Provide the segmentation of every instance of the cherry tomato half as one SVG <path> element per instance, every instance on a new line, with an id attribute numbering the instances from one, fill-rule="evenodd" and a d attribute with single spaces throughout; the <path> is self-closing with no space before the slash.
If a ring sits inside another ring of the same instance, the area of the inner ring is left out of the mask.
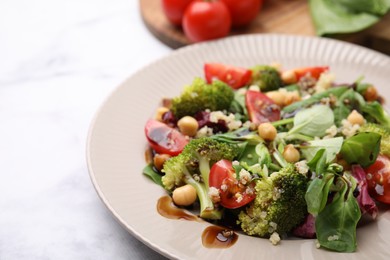
<path id="1" fill-rule="evenodd" d="M 229 85 L 234 89 L 237 89 L 246 85 L 250 82 L 252 73 L 252 71 L 248 69 L 239 67 L 231 66 L 223 64 L 217 63 L 205 63 L 204 68 L 205 76 L 208 83 L 211 83 L 215 79 L 221 80 Z"/>
<path id="2" fill-rule="evenodd" d="M 163 0 L 161 1 L 163 10 L 168 20 L 172 23 L 176 25 L 180 25 L 182 24 L 182 20 L 185 10 L 187 7 L 193 0 Z"/>
<path id="3" fill-rule="evenodd" d="M 329 67 L 327 66 L 324 66 L 320 67 L 306 67 L 293 69 L 294 72 L 298 81 L 303 77 L 307 75 L 309 75 L 314 78 L 317 79 L 319 79 L 320 75 L 324 72 L 329 70 Z"/>
<path id="4" fill-rule="evenodd" d="M 212 166 L 209 177 L 209 186 L 214 187 L 219 190 L 220 198 L 220 204 L 226 208 L 233 209 L 241 207 L 247 204 L 253 200 L 256 196 L 254 190 L 254 182 L 249 182 L 248 184 L 244 185 L 237 180 L 233 175 L 235 172 L 232 166 L 232 162 L 227 160 L 220 160 Z"/>
<path id="5" fill-rule="evenodd" d="M 221 0 L 228 8 L 230 12 L 232 20 L 232 25 L 236 27 L 244 26 L 247 25 L 255 19 L 259 12 L 261 8 L 263 0 Z"/>
<path id="6" fill-rule="evenodd" d="M 183 149 L 188 142 L 184 135 L 183 135 L 177 130 L 168 126 L 165 124 L 151 118 L 146 124 L 144 129 L 146 137 L 149 142 L 150 146 L 158 153 L 163 154 L 168 154 L 174 156 L 179 154 Z"/>
<path id="7" fill-rule="evenodd" d="M 200 0 L 194 0 L 186 9 L 183 19 L 183 29 L 185 34 L 189 40 L 193 42 L 197 42 L 209 40 L 219 38 L 226 36 L 229 32 L 231 27 L 231 19 L 230 14 L 228 9 L 224 3 L 218 1 L 216 2 L 212 1 L 212 2 Z"/>
<path id="8" fill-rule="evenodd" d="M 254 123 L 258 124 L 266 122 L 270 122 L 280 120 L 280 107 L 275 104 L 272 100 L 263 93 L 257 91 L 247 90 L 245 98 L 246 106 L 250 120 Z"/>
<path id="9" fill-rule="evenodd" d="M 366 173 L 366 177 L 368 184 L 368 189 L 371 196 L 375 199 L 381 202 L 385 203 L 390 204 L 390 159 L 386 156 L 380 154 L 374 164 L 365 169 Z"/>

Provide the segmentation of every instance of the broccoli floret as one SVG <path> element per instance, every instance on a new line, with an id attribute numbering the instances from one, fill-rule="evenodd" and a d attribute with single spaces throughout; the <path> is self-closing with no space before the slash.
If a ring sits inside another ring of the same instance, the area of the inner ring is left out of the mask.
<path id="1" fill-rule="evenodd" d="M 263 237 L 268 237 L 275 232 L 281 235 L 287 233 L 302 222 L 307 214 L 307 207 L 305 199 L 305 195 L 308 183 L 307 179 L 304 175 L 297 173 L 293 164 L 288 164 L 287 166 L 265 178 L 258 180 L 255 187 L 256 193 L 256 198 L 245 210 L 241 211 L 238 217 L 238 223 L 246 234 Z"/>
<path id="2" fill-rule="evenodd" d="M 276 90 L 280 88 L 284 85 L 280 75 L 278 71 L 273 67 L 265 65 L 259 65 L 252 68 L 252 84 L 257 85 L 260 87 L 261 91 L 265 92 L 266 91 Z"/>
<path id="3" fill-rule="evenodd" d="M 234 93 L 231 87 L 221 81 L 213 81 L 212 84 L 207 84 L 204 80 L 200 78 L 195 78 L 191 85 L 186 86 L 184 90 L 180 96 L 173 99 L 171 109 L 174 115 L 179 119 L 182 117 L 187 115 L 192 116 L 201 111 L 208 109 L 212 111 L 224 110 L 228 110 L 234 98 Z"/>
<path id="4" fill-rule="evenodd" d="M 384 126 L 378 124 L 370 123 L 366 123 L 359 128 L 359 132 L 372 132 L 381 135 L 380 152 L 382 154 L 387 155 L 385 156 L 390 156 L 390 129 Z"/>
<path id="5" fill-rule="evenodd" d="M 162 182 L 165 188 L 170 191 L 185 184 L 190 184 L 196 189 L 199 201 L 200 201 L 200 217 L 207 219 L 221 219 L 221 212 L 217 209 L 215 207 L 208 194 L 209 186 L 208 182 L 209 178 L 210 168 L 214 163 L 222 159 L 233 160 L 237 155 L 236 145 L 219 142 L 205 136 L 204 138 L 194 139 L 187 144 L 181 154 L 168 160 L 164 165 L 163 170 L 162 170 L 165 174 L 162 178 Z"/>

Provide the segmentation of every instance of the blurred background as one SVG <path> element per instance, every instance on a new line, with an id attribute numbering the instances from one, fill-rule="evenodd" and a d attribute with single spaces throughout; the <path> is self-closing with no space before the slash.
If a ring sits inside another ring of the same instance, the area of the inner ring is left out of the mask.
<path id="1" fill-rule="evenodd" d="M 85 157 L 86 140 L 90 123 L 98 108 L 109 94 L 130 75 L 147 64 L 170 53 L 176 48 L 190 43 L 183 32 L 170 24 L 162 12 L 158 1 L 134 0 L 33 0 L 1 0 L 0 5 L 0 211 L 0 259 L 163 259 L 160 255 L 149 249 L 123 229 L 114 219 L 98 197 L 89 179 Z M 232 34 L 267 32 L 315 35 L 315 29 L 311 23 L 307 1 L 269 1 L 263 5 L 264 13 L 247 27 L 228 31 Z M 349 35 L 347 39 L 387 53 L 389 49 L 388 14 L 383 22 L 360 33 Z M 295 26 L 286 27 L 295 17 L 302 17 Z M 275 22 L 278 17 L 284 18 L 279 22 Z"/>

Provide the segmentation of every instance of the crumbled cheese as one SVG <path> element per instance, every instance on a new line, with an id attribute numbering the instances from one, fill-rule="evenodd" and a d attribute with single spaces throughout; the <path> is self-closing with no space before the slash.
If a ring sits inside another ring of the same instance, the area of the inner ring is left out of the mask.
<path id="1" fill-rule="evenodd" d="M 226 190 L 227 192 L 228 186 L 226 184 L 222 184 L 221 186 L 221 190 L 225 192 Z"/>
<path id="2" fill-rule="evenodd" d="M 248 186 L 245 191 L 246 194 L 251 195 L 255 193 L 254 189 L 252 187 Z"/>
<path id="3" fill-rule="evenodd" d="M 344 119 L 343 119 L 341 123 L 342 125 L 341 129 L 341 133 L 347 138 L 352 136 L 356 134 L 360 127 L 360 125 L 356 124 L 351 124 L 348 120 Z"/>
<path id="4" fill-rule="evenodd" d="M 232 162 L 233 167 L 234 166 L 238 166 L 240 164 L 239 161 L 235 160 L 233 161 Z"/>
<path id="5" fill-rule="evenodd" d="M 246 170 L 245 169 L 241 169 L 239 173 L 240 181 L 243 185 L 244 185 L 251 181 L 252 178 L 250 173 Z"/>
<path id="6" fill-rule="evenodd" d="M 280 241 L 281 239 L 278 233 L 276 232 L 272 233 L 272 234 L 269 239 L 270 241 L 273 245 L 277 245 Z"/>
<path id="7" fill-rule="evenodd" d="M 208 193 L 209 196 L 213 203 L 218 203 L 220 200 L 220 194 L 218 189 L 214 187 L 210 187 Z"/>
<path id="8" fill-rule="evenodd" d="M 193 92 L 190 94 L 192 98 L 194 98 L 198 97 L 198 93 L 194 92 Z"/>
<path id="9" fill-rule="evenodd" d="M 326 239 L 329 241 L 334 241 L 339 240 L 339 236 L 337 235 L 332 235 L 334 236 L 330 236 Z"/>
<path id="10" fill-rule="evenodd" d="M 249 86 L 248 90 L 255 91 L 261 92 L 260 91 L 260 90 L 259 86 L 255 85 L 250 85 L 252 86 Z"/>
<path id="11" fill-rule="evenodd" d="M 217 123 L 218 123 L 219 120 L 222 120 L 226 122 L 226 124 L 230 131 L 236 130 L 242 126 L 242 122 L 240 120 L 236 120 L 235 116 L 232 112 L 228 115 L 227 115 L 221 111 L 212 111 L 214 112 L 210 112 L 210 122 Z"/>
<path id="12" fill-rule="evenodd" d="M 319 249 L 321 246 L 319 241 L 317 240 L 316 239 L 315 244 L 317 249 Z"/>
<path id="13" fill-rule="evenodd" d="M 243 197 L 241 193 L 239 192 L 238 192 L 235 194 L 236 202 L 239 203 L 243 200 Z"/>
<path id="14" fill-rule="evenodd" d="M 208 127 L 209 126 L 205 126 L 201 128 L 200 128 L 197 133 L 196 136 L 197 138 L 210 136 L 213 135 L 213 129 Z"/>
<path id="15" fill-rule="evenodd" d="M 295 167 L 298 172 L 298 173 L 302 174 L 306 176 L 309 170 L 309 168 L 307 164 L 307 161 L 305 160 L 301 160 L 303 161 L 297 161 L 299 162 L 295 163 Z"/>
<path id="16" fill-rule="evenodd" d="M 333 138 L 333 137 L 337 135 L 338 131 L 337 127 L 334 125 L 333 125 L 325 131 L 326 134 L 328 134 L 324 136 L 323 139 Z"/>
<path id="17" fill-rule="evenodd" d="M 260 218 L 263 219 L 265 219 L 267 215 L 267 212 L 266 211 L 262 211 L 260 214 Z"/>
<path id="18" fill-rule="evenodd" d="M 316 93 L 319 93 L 324 91 L 330 88 L 332 85 L 335 79 L 335 77 L 333 74 L 326 72 L 325 72 L 321 74 L 320 77 L 316 83 L 314 87 Z"/>

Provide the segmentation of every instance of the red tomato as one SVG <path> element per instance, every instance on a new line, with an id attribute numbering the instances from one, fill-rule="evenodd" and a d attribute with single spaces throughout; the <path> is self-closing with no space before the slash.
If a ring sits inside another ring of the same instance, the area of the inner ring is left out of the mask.
<path id="1" fill-rule="evenodd" d="M 280 120 L 280 107 L 275 104 L 271 99 L 261 92 L 257 91 L 247 90 L 245 98 L 246 106 L 250 120 L 254 123 L 261 124 L 259 123 L 270 122 Z"/>
<path id="2" fill-rule="evenodd" d="M 168 154 L 174 156 L 179 154 L 183 149 L 188 142 L 184 135 L 183 135 L 177 130 L 168 126 L 165 124 L 151 118 L 146 124 L 144 129 L 145 133 L 150 145 L 157 153 L 164 154 Z"/>
<path id="3" fill-rule="evenodd" d="M 390 159 L 386 156 L 380 154 L 374 164 L 365 169 L 366 173 L 366 177 L 368 184 L 368 189 L 371 196 L 378 201 L 390 204 Z"/>
<path id="4" fill-rule="evenodd" d="M 261 8 L 263 0 L 220 0 L 225 3 L 229 10 L 231 15 L 232 21 L 232 25 L 236 27 L 243 26 L 247 25 L 255 19 Z"/>
<path id="5" fill-rule="evenodd" d="M 226 5 L 221 2 L 211 2 L 200 0 L 195 0 L 188 6 L 184 14 L 183 21 L 183 29 L 185 34 L 189 40 L 193 42 L 197 42 L 209 40 L 219 38 L 226 36 L 229 32 L 231 27 L 231 19 L 229 11 L 226 6 Z"/>
<path id="6" fill-rule="evenodd" d="M 320 75 L 324 72 L 329 70 L 329 68 L 328 66 L 324 66 L 322 67 L 309 67 L 299 68 L 293 69 L 294 72 L 298 81 L 299 81 L 300 78 L 307 75 L 312 75 L 310 76 L 316 79 L 319 79 Z"/>
<path id="7" fill-rule="evenodd" d="M 162 0 L 162 7 L 165 14 L 168 20 L 172 23 L 176 25 L 180 25 L 182 24 L 182 20 L 186 7 L 194 0 Z"/>
<path id="8" fill-rule="evenodd" d="M 212 166 L 209 177 L 209 186 L 214 187 L 219 190 L 220 196 L 220 204 L 226 208 L 233 209 L 241 207 L 247 204 L 253 200 L 256 196 L 254 190 L 254 182 L 249 182 L 248 184 L 244 185 L 237 180 L 233 175 L 235 172 L 232 166 L 232 162 L 225 160 L 220 160 Z M 240 194 L 240 196 L 236 195 Z"/>
<path id="9" fill-rule="evenodd" d="M 250 82 L 252 73 L 252 71 L 244 68 L 231 66 L 218 63 L 205 63 L 204 68 L 205 76 L 208 83 L 211 83 L 215 79 L 221 80 L 231 86 L 232 88 L 237 89 L 246 85 Z"/>

